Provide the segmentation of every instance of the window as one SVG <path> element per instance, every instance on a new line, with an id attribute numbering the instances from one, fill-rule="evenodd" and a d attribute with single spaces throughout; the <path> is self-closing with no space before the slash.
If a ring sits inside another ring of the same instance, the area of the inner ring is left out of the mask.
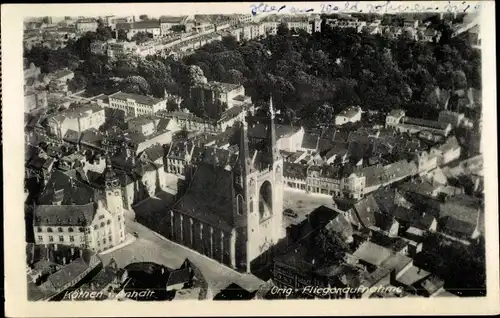
<path id="1" fill-rule="evenodd" d="M 59 240 L 60 242 L 64 242 L 64 236 L 60 235 L 62 236 L 59 236 Z"/>
<path id="2" fill-rule="evenodd" d="M 106 238 L 103 238 L 103 244 L 106 244 Z"/>
<path id="3" fill-rule="evenodd" d="M 68 237 L 70 238 L 70 242 L 74 242 L 74 236 L 73 236 Z"/>
<path id="4" fill-rule="evenodd" d="M 49 242 L 53 242 L 54 241 L 53 236 L 49 236 Z"/>
<path id="5" fill-rule="evenodd" d="M 80 227 L 79 230 L 79 232 L 84 232 L 85 231 L 83 227 Z"/>
<path id="6" fill-rule="evenodd" d="M 110 225 L 111 224 L 111 220 L 108 219 L 107 221 L 107 225 Z"/>
<path id="7" fill-rule="evenodd" d="M 42 230 L 39 226 L 37 229 L 37 232 L 42 232 Z"/>
<path id="8" fill-rule="evenodd" d="M 43 236 L 39 235 L 38 238 L 39 241 L 42 242 L 43 242 Z"/>
<path id="9" fill-rule="evenodd" d="M 53 232 L 52 228 L 48 227 L 50 228 L 47 228 L 47 232 Z"/>
<path id="10" fill-rule="evenodd" d="M 68 228 L 69 233 L 70 232 L 73 232 L 74 231 L 73 228 L 69 227 L 71 228 Z"/>
<path id="11" fill-rule="evenodd" d="M 63 230 L 60 226 L 58 229 L 58 232 L 63 232 Z"/>
<path id="12" fill-rule="evenodd" d="M 100 246 L 100 241 L 97 241 L 97 245 Z"/>
<path id="13" fill-rule="evenodd" d="M 96 225 L 94 225 L 94 230 L 97 230 L 98 228 L 98 226 Z"/>
<path id="14" fill-rule="evenodd" d="M 100 215 L 99 218 L 99 220 L 103 219 L 105 216 L 104 215 Z"/>
<path id="15" fill-rule="evenodd" d="M 83 236 L 80 237 L 80 242 L 85 242 L 85 237 Z"/>
<path id="16" fill-rule="evenodd" d="M 112 236 L 109 236 L 108 239 L 111 244 L 112 241 Z"/>

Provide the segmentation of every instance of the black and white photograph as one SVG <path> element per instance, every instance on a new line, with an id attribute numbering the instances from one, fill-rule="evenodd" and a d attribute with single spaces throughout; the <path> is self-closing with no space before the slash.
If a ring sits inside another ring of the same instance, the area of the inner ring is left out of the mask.
<path id="1" fill-rule="evenodd" d="M 233 3 L 237 9 L 203 10 L 205 4 L 197 3 L 191 15 L 173 5 L 112 11 L 120 3 L 84 16 L 84 10 L 55 10 L 53 15 L 22 12 L 22 65 L 10 64 L 15 74 L 23 73 L 16 106 L 2 109 L 24 115 L 23 136 L 3 130 L 3 142 L 15 137 L 24 174 L 12 174 L 24 188 L 24 196 L 17 194 L 18 205 L 6 212 L 17 214 L 16 230 L 25 237 L 14 245 L 25 256 L 17 282 L 26 292 L 17 296 L 30 303 L 106 303 L 117 300 L 126 305 L 148 302 L 173 304 L 180 300 L 242 301 L 303 300 L 306 307 L 314 305 L 306 300 L 328 300 L 334 304 L 347 299 L 391 299 L 395 302 L 430 298 L 457 303 L 498 295 L 498 286 L 490 290 L 487 279 L 498 279 L 498 254 L 495 273 L 487 271 L 487 253 L 498 253 L 498 234 L 496 180 L 496 100 L 495 85 L 485 84 L 484 66 L 492 65 L 490 76 L 495 83 L 495 52 L 485 55 L 483 45 L 494 40 L 494 33 L 483 31 L 484 3 L 495 9 L 491 2 L 355 2 Z M 12 151 L 3 146 L 4 159 Z"/>

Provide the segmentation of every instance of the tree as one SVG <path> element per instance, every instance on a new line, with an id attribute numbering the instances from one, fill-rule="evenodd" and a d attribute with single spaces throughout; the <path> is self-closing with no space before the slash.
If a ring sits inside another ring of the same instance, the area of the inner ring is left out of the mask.
<path id="1" fill-rule="evenodd" d="M 150 41 L 153 37 L 154 36 L 150 33 L 144 32 L 137 32 L 131 39 L 131 41 L 135 41 L 136 43 L 137 44 L 141 44 Z"/>
<path id="2" fill-rule="evenodd" d="M 122 90 L 125 92 L 145 95 L 149 95 L 151 92 L 151 88 L 149 84 L 143 77 L 139 76 L 128 76 L 122 83 Z"/>
<path id="3" fill-rule="evenodd" d="M 226 76 L 226 80 L 228 83 L 237 84 L 241 84 L 243 79 L 243 75 L 240 71 L 233 69 L 232 69 L 228 71 Z"/>
<path id="4" fill-rule="evenodd" d="M 122 41 L 126 41 L 128 40 L 127 36 L 127 32 L 123 29 L 119 29 L 118 31 L 117 29 L 117 40 Z"/>

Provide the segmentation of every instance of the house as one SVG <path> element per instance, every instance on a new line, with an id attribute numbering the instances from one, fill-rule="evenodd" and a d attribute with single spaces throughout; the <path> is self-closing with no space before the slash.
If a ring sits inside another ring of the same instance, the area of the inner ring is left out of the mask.
<path id="1" fill-rule="evenodd" d="M 445 143 L 439 146 L 431 148 L 430 153 L 431 156 L 437 156 L 437 162 L 438 166 L 442 166 L 447 164 L 452 161 L 459 159 L 461 154 L 461 148 L 455 136 L 452 136 L 445 141 Z"/>
<path id="2" fill-rule="evenodd" d="M 216 116 L 220 107 L 224 104 L 229 109 L 234 106 L 241 103 L 241 99 L 240 96 L 245 96 L 245 90 L 243 86 L 238 84 L 222 83 L 213 81 L 211 82 L 197 84 L 190 89 L 190 96 L 194 103 L 203 107 L 209 116 L 214 117 Z"/>
<path id="3" fill-rule="evenodd" d="M 444 110 L 439 113 L 438 120 L 440 122 L 449 123 L 452 127 L 453 128 L 459 127 L 466 116 L 462 113 L 458 113 L 453 111 L 445 110 Z"/>
<path id="4" fill-rule="evenodd" d="M 144 20 L 146 21 L 141 21 L 129 23 L 116 23 L 116 29 L 117 35 L 120 30 L 126 31 L 127 40 L 131 40 L 136 34 L 141 33 L 150 33 L 153 38 L 157 38 L 162 35 L 161 30 L 160 22 L 157 20 Z"/>
<path id="5" fill-rule="evenodd" d="M 369 267 L 376 268 L 381 266 L 383 262 L 390 258 L 393 254 L 391 250 L 383 247 L 374 243 L 367 241 L 360 245 L 352 255 L 357 258 L 360 263 Z"/>
<path id="6" fill-rule="evenodd" d="M 139 49 L 136 43 L 134 42 L 132 42 L 111 40 L 107 42 L 107 53 L 108 57 L 113 58 L 121 56 L 133 55 L 137 54 L 137 53 Z"/>
<path id="7" fill-rule="evenodd" d="M 214 300 L 220 300 L 224 301 L 231 300 L 250 300 L 254 298 L 257 291 L 255 291 L 251 292 L 243 288 L 235 283 L 231 283 L 231 284 L 219 292 L 213 299 Z"/>
<path id="8" fill-rule="evenodd" d="M 94 105 L 82 105 L 82 106 L 65 110 L 48 117 L 47 120 L 48 132 L 60 139 L 63 138 L 68 130 L 72 130 L 81 133 L 89 129 L 97 129 L 105 123 L 104 109 Z"/>
<path id="9" fill-rule="evenodd" d="M 300 126 L 282 125 L 278 124 L 276 127 L 277 146 L 280 151 L 295 153 L 301 149 L 305 133 L 304 129 Z M 263 124 L 256 124 L 254 127 L 250 128 L 248 132 L 250 137 L 257 139 L 262 139 L 266 138 L 267 133 Z"/>
<path id="10" fill-rule="evenodd" d="M 171 32 L 172 32 L 172 28 L 178 26 L 185 26 L 188 19 L 188 16 L 173 17 L 174 16 L 162 16 L 159 18 L 161 33 L 162 37 L 163 36 Z M 191 31 L 186 29 L 185 29 L 185 31 Z"/>
<path id="11" fill-rule="evenodd" d="M 335 117 L 335 126 L 339 126 L 343 125 L 347 123 L 352 123 L 360 121 L 362 112 L 360 107 L 348 107 L 350 108 L 344 110 Z"/>
<path id="12" fill-rule="evenodd" d="M 457 195 L 448 198 L 445 202 L 440 205 L 440 210 L 439 214 L 438 227 L 444 228 L 444 231 L 448 234 L 456 235 L 460 238 L 464 238 L 475 239 L 484 233 L 484 204 L 481 199 L 465 195 Z"/>
<path id="13" fill-rule="evenodd" d="M 314 154 L 318 151 L 319 135 L 312 133 L 306 132 L 308 133 L 304 133 L 300 147 L 298 150 L 306 152 L 308 154 Z"/>
<path id="14" fill-rule="evenodd" d="M 52 82 L 53 81 L 66 82 L 74 78 L 74 72 L 71 71 L 67 69 L 64 69 L 53 73 L 51 73 L 48 75 Z"/>
<path id="15" fill-rule="evenodd" d="M 33 225 L 36 244 L 51 244 L 72 245 L 90 249 L 99 253 L 123 242 L 125 237 L 124 210 L 122 200 L 121 188 L 118 183 L 118 178 L 112 168 L 109 160 L 104 175 L 106 183 L 104 192 L 98 191 L 83 183 L 58 171 L 54 172 L 48 181 L 48 185 L 40 196 L 40 204 L 35 207 Z"/>

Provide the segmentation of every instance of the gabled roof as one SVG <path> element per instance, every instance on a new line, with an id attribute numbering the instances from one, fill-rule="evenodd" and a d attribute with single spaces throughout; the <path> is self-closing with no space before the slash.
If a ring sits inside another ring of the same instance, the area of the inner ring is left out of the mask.
<path id="1" fill-rule="evenodd" d="M 179 284 L 184 284 L 189 282 L 191 278 L 191 272 L 189 268 L 180 268 L 182 269 L 178 269 L 171 271 L 169 271 L 168 276 L 168 278 L 166 284 L 167 287 Z"/>
<path id="2" fill-rule="evenodd" d="M 363 199 L 354 204 L 353 209 L 358 220 L 364 227 L 369 227 L 375 225 L 375 213 L 380 213 L 379 208 L 375 200 L 371 194 Z"/>
<path id="3" fill-rule="evenodd" d="M 376 266 L 379 266 L 390 257 L 391 257 L 392 253 L 390 250 L 379 245 L 373 243 L 369 241 L 365 241 L 354 253 L 353 256 L 363 261 Z"/>
<path id="4" fill-rule="evenodd" d="M 69 284 L 77 277 L 85 272 L 89 267 L 87 263 L 81 258 L 79 258 L 67 265 L 57 272 L 49 276 L 48 279 L 56 289 L 62 288 Z"/>
<path id="5" fill-rule="evenodd" d="M 304 135 L 301 146 L 302 148 L 312 150 L 317 150 L 319 138 L 319 135 L 308 133 L 306 132 Z"/>
<path id="6" fill-rule="evenodd" d="M 144 152 L 149 160 L 153 161 L 153 162 L 161 158 L 163 158 L 165 150 L 162 145 L 158 144 L 156 144 L 144 150 Z"/>

